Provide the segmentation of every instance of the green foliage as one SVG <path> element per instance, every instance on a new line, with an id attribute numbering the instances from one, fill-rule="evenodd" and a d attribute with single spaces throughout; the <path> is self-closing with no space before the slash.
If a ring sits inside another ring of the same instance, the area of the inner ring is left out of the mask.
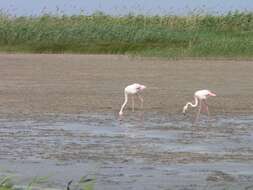
<path id="1" fill-rule="evenodd" d="M 14 52 L 55 53 L 92 53 L 115 54 L 132 54 L 150 56 L 175 57 L 206 57 L 210 56 L 231 57 L 252 57 L 253 47 L 253 13 L 232 12 L 225 15 L 216 16 L 212 15 L 169 16 L 158 16 L 130 15 L 116 17 L 107 15 L 101 12 L 97 12 L 90 16 L 84 15 L 67 16 L 65 15 L 59 16 L 49 15 L 45 15 L 37 17 L 11 17 L 4 14 L 0 14 L 0 51 Z"/>
<path id="2" fill-rule="evenodd" d="M 12 190 L 12 188 L 6 187 L 0 187 L 0 190 Z"/>
<path id="3" fill-rule="evenodd" d="M 30 183 L 28 184 L 26 189 L 28 190 L 32 190 L 34 188 L 32 187 L 38 184 L 40 184 L 46 182 L 47 182 L 47 181 L 49 177 L 47 176 L 39 177 L 35 176 L 37 177 L 34 177 Z"/>
<path id="4" fill-rule="evenodd" d="M 7 176 L 0 179 L 0 190 L 12 190 L 13 184 L 11 180 L 11 177 L 9 176 Z"/>
<path id="5" fill-rule="evenodd" d="M 94 188 L 95 183 L 95 179 L 91 179 L 84 177 L 82 177 L 79 181 L 79 183 L 78 183 L 82 190 L 93 190 Z"/>
<path id="6" fill-rule="evenodd" d="M 82 184 L 82 188 L 80 189 L 85 190 L 93 190 L 94 188 L 94 181 L 90 182 L 89 182 Z"/>

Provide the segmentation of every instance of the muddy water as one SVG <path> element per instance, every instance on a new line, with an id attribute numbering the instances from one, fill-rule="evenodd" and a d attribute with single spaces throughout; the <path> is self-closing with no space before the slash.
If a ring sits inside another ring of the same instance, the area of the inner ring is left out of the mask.
<path id="1" fill-rule="evenodd" d="M 198 124 L 192 125 L 187 119 L 180 115 L 169 117 L 150 113 L 144 114 L 143 119 L 139 117 L 140 112 L 130 113 L 121 122 L 110 114 L 62 115 L 52 119 L 50 115 L 46 121 L 28 119 L 24 120 L 2 120 L 0 132 L 1 151 L 1 175 L 16 175 L 15 181 L 19 184 L 26 184 L 36 176 L 43 176 L 48 179 L 40 185 L 44 187 L 53 187 L 63 189 L 72 178 L 76 182 L 83 177 L 95 178 L 95 189 L 206 189 L 251 189 L 253 182 L 253 117 L 245 115 L 235 116 L 212 117 L 208 123 L 204 115 Z"/>
<path id="2" fill-rule="evenodd" d="M 47 179 L 40 186 L 65 189 L 67 182 L 73 179 L 75 184 L 83 177 L 95 179 L 95 189 L 115 190 L 122 189 L 179 189 L 253 189 L 253 103 L 253 62 L 237 60 L 178 60 L 174 61 L 149 59 L 130 58 L 126 56 L 85 55 L 5 54 L 0 54 L 0 175 L 11 175 L 16 184 L 26 185 L 37 176 L 43 176 Z M 209 100 L 211 119 L 203 115 L 195 126 L 191 124 L 195 113 L 192 109 L 186 116 L 181 115 L 182 108 L 186 101 L 191 101 L 194 91 L 207 88 L 213 90 L 218 96 Z M 117 114 L 123 101 L 123 87 L 134 82 L 142 83 L 148 87 L 143 94 L 144 98 L 144 108 L 142 113 L 138 108 L 138 103 L 135 114 L 128 107 L 125 111 L 125 116 L 122 121 L 118 121 Z"/>

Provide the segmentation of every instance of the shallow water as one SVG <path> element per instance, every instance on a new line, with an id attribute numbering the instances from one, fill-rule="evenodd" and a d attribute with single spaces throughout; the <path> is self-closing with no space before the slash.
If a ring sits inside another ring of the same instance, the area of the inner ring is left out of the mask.
<path id="1" fill-rule="evenodd" d="M 143 117 L 139 117 L 141 113 L 137 112 L 128 114 L 120 121 L 112 114 L 61 115 L 57 117 L 48 115 L 48 119 L 38 120 L 31 119 L 19 120 L 1 119 L 0 136 L 0 146 L 1 167 L 0 171 L 2 175 L 15 174 L 17 184 L 27 184 L 35 176 L 49 176 L 46 183 L 41 186 L 63 188 L 72 178 L 76 182 L 84 176 L 91 176 L 95 179 L 95 189 L 217 189 L 239 189 L 252 188 L 253 180 L 253 116 L 249 115 L 231 116 L 214 116 L 208 122 L 206 117 L 202 116 L 197 124 L 191 125 L 191 117 L 160 115 L 156 113 L 145 113 Z"/>

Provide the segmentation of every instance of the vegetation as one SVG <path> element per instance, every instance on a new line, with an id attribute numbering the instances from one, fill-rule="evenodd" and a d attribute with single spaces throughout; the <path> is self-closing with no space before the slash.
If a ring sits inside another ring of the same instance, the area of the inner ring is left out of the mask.
<path id="1" fill-rule="evenodd" d="M 49 179 L 48 176 L 44 177 L 35 177 L 29 182 L 27 186 L 16 188 L 18 187 L 14 187 L 12 180 L 13 177 L 9 176 L 6 176 L 2 177 L 1 175 L 0 180 L 0 190 L 11 190 L 18 189 L 31 190 L 35 188 L 36 186 L 36 189 L 43 189 L 38 186 L 40 184 L 46 183 L 48 180 Z M 71 187 L 72 180 L 68 183 L 67 188 L 69 190 L 93 190 L 94 188 L 95 182 L 95 178 L 90 178 L 82 177 L 77 183 L 72 186 Z"/>
<path id="2" fill-rule="evenodd" d="M 0 179 L 0 190 L 12 190 L 13 184 L 11 180 L 11 177 L 9 176 L 7 176 Z"/>
<path id="3" fill-rule="evenodd" d="M 194 14 L 190 16 L 160 16 L 128 15 L 115 17 L 98 12 L 91 15 L 60 16 L 52 15 L 45 15 L 34 17 L 19 17 L 9 16 L 5 14 L 0 14 L 0 51 L 13 52 L 55 53 L 81 53 L 116 54 L 129 54 L 149 56 L 176 57 L 253 57 L 253 13 L 247 13 L 235 12 L 217 16 L 211 15 L 202 15 Z"/>

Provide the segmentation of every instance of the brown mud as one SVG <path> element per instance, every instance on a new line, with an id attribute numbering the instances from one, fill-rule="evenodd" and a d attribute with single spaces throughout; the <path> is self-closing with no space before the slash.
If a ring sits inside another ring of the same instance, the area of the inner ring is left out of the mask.
<path id="1" fill-rule="evenodd" d="M 26 184 L 36 176 L 48 176 L 48 181 L 41 186 L 63 189 L 72 178 L 76 182 L 85 175 L 95 179 L 94 189 L 220 189 L 253 189 L 253 112 L 253 61 L 197 60 L 183 60 L 169 61 L 165 60 L 130 58 L 126 56 L 84 55 L 64 55 L 0 54 L 0 144 L 0 175 L 15 175 L 16 184 Z M 209 99 L 211 118 L 209 119 L 203 114 L 197 124 L 191 125 L 194 114 L 193 109 L 185 116 L 181 115 L 182 108 L 186 101 L 191 101 L 195 90 L 207 88 L 215 92 L 218 96 Z M 117 114 L 123 101 L 123 90 L 125 86 L 138 81 L 148 87 L 143 94 L 144 100 L 144 109 L 140 110 L 137 105 L 136 112 L 132 113 L 129 106 L 125 111 L 125 115 L 122 121 L 118 120 Z"/>

